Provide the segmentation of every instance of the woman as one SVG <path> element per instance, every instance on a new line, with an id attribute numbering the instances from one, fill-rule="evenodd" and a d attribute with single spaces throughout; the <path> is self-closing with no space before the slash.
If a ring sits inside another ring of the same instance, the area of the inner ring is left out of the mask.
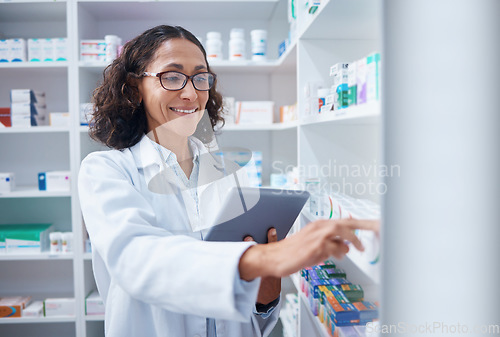
<path id="1" fill-rule="evenodd" d="M 233 184 L 245 180 L 241 172 L 220 176 L 208 174 L 203 163 L 213 159 L 206 146 L 210 139 L 203 131 L 212 131 L 215 124 L 221 121 L 221 97 L 216 90 L 216 77 L 210 71 L 202 45 L 191 33 L 180 27 L 158 26 L 147 31 L 126 44 L 122 54 L 106 71 L 103 83 L 94 93 L 95 108 L 91 133 L 94 138 L 115 150 L 91 153 L 82 163 L 79 178 L 79 189 L 82 211 L 93 247 L 93 269 L 98 289 L 106 305 L 105 329 L 107 336 L 175 336 L 264 336 L 269 334 L 277 320 L 280 289 L 280 278 L 322 261 L 332 255 L 340 258 L 349 250 L 343 240 L 348 240 L 361 250 L 361 245 L 353 233 L 354 228 L 372 228 L 377 225 L 371 222 L 353 221 L 336 222 L 318 221 L 307 226 L 297 234 L 277 243 L 274 229 L 268 232 L 269 244 L 257 245 L 248 238 L 242 243 L 206 242 L 202 240 L 225 191 Z M 197 129 L 202 131 L 202 136 L 192 137 Z"/>

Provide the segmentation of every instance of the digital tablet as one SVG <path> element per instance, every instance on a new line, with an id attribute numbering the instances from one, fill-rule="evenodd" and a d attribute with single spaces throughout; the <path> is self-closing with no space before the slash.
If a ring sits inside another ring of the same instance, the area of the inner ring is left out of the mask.
<path id="1" fill-rule="evenodd" d="M 252 236 L 257 243 L 267 243 L 267 233 L 270 227 L 276 228 L 278 240 L 285 238 L 309 197 L 308 191 L 287 190 L 263 188 L 239 187 L 233 187 L 226 196 L 221 209 L 218 214 L 214 225 L 205 237 L 205 241 L 241 241 L 248 235 Z"/>

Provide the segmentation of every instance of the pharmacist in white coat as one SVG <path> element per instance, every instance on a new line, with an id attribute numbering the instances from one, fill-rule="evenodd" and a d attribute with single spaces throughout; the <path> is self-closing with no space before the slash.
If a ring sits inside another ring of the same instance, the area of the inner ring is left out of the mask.
<path id="1" fill-rule="evenodd" d="M 126 44 L 122 53 L 105 72 L 103 83 L 94 93 L 94 112 L 91 136 L 114 150 L 91 153 L 82 163 L 79 178 L 79 193 L 83 215 L 92 244 L 94 274 L 99 291 L 105 303 L 105 329 L 107 337 L 164 336 L 181 337 L 185 336 L 222 337 L 267 336 L 275 325 L 279 313 L 280 278 L 322 261 L 331 255 L 342 257 L 348 250 L 344 240 L 348 240 L 361 249 L 361 244 L 351 230 L 355 228 L 374 228 L 375 223 L 359 221 L 318 221 L 307 226 L 297 234 L 278 242 L 272 229 L 268 232 L 269 244 L 257 245 L 251 241 L 235 243 L 202 241 L 227 190 L 245 180 L 242 172 L 233 173 L 235 166 L 220 161 L 209 152 L 213 127 L 221 120 L 221 97 L 215 89 L 215 75 L 210 72 L 203 47 L 191 33 L 179 27 L 159 26 L 147 31 Z"/>

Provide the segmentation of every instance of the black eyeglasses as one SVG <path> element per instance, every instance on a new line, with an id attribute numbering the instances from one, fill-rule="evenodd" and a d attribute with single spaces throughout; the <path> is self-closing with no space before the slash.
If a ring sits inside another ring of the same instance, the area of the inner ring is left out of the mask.
<path id="1" fill-rule="evenodd" d="M 215 74 L 208 72 L 203 72 L 190 76 L 184 74 L 180 72 L 174 71 L 167 71 L 165 72 L 156 73 L 144 72 L 142 76 L 145 77 L 147 76 L 158 77 L 163 88 L 170 91 L 175 91 L 182 90 L 186 85 L 188 80 L 191 80 L 195 89 L 199 91 L 207 91 L 211 89 L 214 84 L 216 78 Z"/>

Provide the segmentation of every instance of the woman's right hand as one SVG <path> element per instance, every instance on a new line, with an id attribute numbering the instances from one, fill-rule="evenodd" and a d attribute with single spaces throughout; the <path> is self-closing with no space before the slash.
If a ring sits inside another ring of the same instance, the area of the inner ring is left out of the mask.
<path id="1" fill-rule="evenodd" d="M 310 223 L 298 232 L 278 242 L 252 246 L 240 257 L 239 269 L 241 278 L 248 281 L 263 276 L 284 277 L 296 272 L 303 268 L 318 264 L 330 257 L 342 258 L 350 249 L 345 241 L 350 241 L 359 251 L 365 249 L 354 233 L 355 229 L 379 231 L 379 221 L 373 220 L 339 219 L 341 220 L 318 220 Z"/>

